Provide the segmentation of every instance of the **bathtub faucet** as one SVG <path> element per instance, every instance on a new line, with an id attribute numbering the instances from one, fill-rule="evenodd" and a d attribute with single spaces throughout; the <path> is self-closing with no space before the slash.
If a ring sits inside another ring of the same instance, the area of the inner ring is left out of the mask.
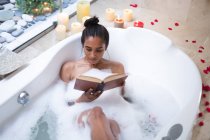
<path id="1" fill-rule="evenodd" d="M 17 102 L 22 105 L 24 105 L 29 102 L 29 94 L 25 91 L 21 91 L 23 92 L 19 93 L 19 95 L 17 99 Z"/>

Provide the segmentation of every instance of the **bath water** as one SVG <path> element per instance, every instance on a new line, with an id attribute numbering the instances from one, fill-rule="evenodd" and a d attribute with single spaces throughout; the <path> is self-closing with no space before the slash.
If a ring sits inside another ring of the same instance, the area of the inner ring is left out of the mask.
<path id="1" fill-rule="evenodd" d="M 180 109 L 175 100 L 168 91 L 159 85 L 140 76 L 130 75 L 129 76 L 126 82 L 125 91 L 126 95 L 132 100 L 132 104 L 126 101 L 120 96 L 120 89 L 118 88 L 105 92 L 96 100 L 90 103 L 81 103 L 70 106 L 67 105 L 67 101 L 74 100 L 80 96 L 83 92 L 72 89 L 75 81 L 66 84 L 59 80 L 58 80 L 50 86 L 37 98 L 24 107 L 22 111 L 18 113 L 18 115 L 9 121 L 5 126 L 1 126 L 0 131 L 0 140 L 7 140 L 11 139 L 16 140 L 65 140 L 73 139 L 76 140 L 90 140 L 90 130 L 87 124 L 83 128 L 77 124 L 77 118 L 80 113 L 85 110 L 96 106 L 100 106 L 108 118 L 115 119 L 118 123 L 121 129 L 121 133 L 120 138 L 123 140 L 137 140 L 141 139 L 148 140 L 154 139 L 155 137 L 161 129 L 165 125 L 178 113 Z"/>

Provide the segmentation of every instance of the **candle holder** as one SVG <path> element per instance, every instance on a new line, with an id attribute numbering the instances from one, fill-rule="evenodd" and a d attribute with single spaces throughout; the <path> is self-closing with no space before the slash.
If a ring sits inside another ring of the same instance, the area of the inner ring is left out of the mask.
<path id="1" fill-rule="evenodd" d="M 86 0 L 80 0 L 77 4 L 77 20 L 80 22 L 82 22 L 82 18 L 86 16 L 90 16 L 90 2 Z"/>
<path id="2" fill-rule="evenodd" d="M 121 18 L 116 18 L 114 21 L 114 27 L 119 28 L 124 28 L 124 20 Z"/>

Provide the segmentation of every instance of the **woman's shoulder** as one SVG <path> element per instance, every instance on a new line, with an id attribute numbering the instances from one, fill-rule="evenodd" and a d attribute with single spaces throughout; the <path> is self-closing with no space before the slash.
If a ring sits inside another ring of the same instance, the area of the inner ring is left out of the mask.
<path id="1" fill-rule="evenodd" d="M 68 82 L 71 78 L 71 73 L 75 67 L 76 62 L 74 61 L 68 61 L 64 63 L 61 68 L 60 73 L 60 77 L 64 82 Z"/>
<path id="2" fill-rule="evenodd" d="M 112 71 L 112 73 L 125 73 L 124 69 L 124 65 L 120 62 L 108 60 L 105 60 L 106 65 L 109 65 Z"/>

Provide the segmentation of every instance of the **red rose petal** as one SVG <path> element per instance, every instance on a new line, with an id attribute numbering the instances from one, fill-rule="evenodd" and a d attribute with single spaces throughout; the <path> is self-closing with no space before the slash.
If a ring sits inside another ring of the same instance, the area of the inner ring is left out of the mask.
<path id="1" fill-rule="evenodd" d="M 154 22 L 151 22 L 151 25 L 154 25 Z"/>
<path id="2" fill-rule="evenodd" d="M 206 98 L 206 94 L 202 94 L 202 98 Z"/>
<path id="3" fill-rule="evenodd" d="M 202 46 L 198 47 L 201 49 L 204 49 L 204 47 Z"/>
<path id="4" fill-rule="evenodd" d="M 190 42 L 187 40 L 185 40 L 185 42 Z"/>
<path id="5" fill-rule="evenodd" d="M 179 22 L 178 24 L 176 21 L 175 26 L 179 26 Z"/>
<path id="6" fill-rule="evenodd" d="M 207 100 L 205 103 L 205 106 L 208 106 L 209 104 L 209 102 Z"/>
<path id="7" fill-rule="evenodd" d="M 136 4 L 130 4 L 131 7 L 136 8 L 139 6 Z"/>
<path id="8" fill-rule="evenodd" d="M 206 70 L 210 72 L 210 66 L 208 67 L 207 68 Z"/>
<path id="9" fill-rule="evenodd" d="M 206 110 L 209 114 L 210 112 L 210 107 L 207 107 Z"/>
<path id="10" fill-rule="evenodd" d="M 208 70 L 204 70 L 202 71 L 206 74 L 208 74 Z"/>
<path id="11" fill-rule="evenodd" d="M 168 30 L 172 30 L 173 29 L 169 27 Z"/>
<path id="12" fill-rule="evenodd" d="M 200 59 L 201 62 L 204 63 L 205 63 L 205 60 L 204 59 Z"/>
<path id="13" fill-rule="evenodd" d="M 202 90 L 206 91 L 210 91 L 210 86 L 202 84 Z"/>
<path id="14" fill-rule="evenodd" d="M 199 54 L 200 53 L 204 52 L 202 50 L 198 50 Z"/>
<path id="15" fill-rule="evenodd" d="M 201 120 L 199 123 L 199 126 L 203 126 L 204 124 L 203 120 L 202 122 Z"/>
<path id="16" fill-rule="evenodd" d="M 134 21 L 134 27 L 139 27 L 143 28 L 144 27 L 144 23 L 138 20 L 136 21 Z"/>
<path id="17" fill-rule="evenodd" d="M 156 20 L 155 18 L 154 22 L 158 22 L 157 18 Z"/>
<path id="18" fill-rule="evenodd" d="M 198 115 L 198 117 L 202 117 L 203 115 L 203 113 L 201 111 Z"/>
<path id="19" fill-rule="evenodd" d="M 193 40 L 192 43 L 196 43 L 196 40 Z"/>

